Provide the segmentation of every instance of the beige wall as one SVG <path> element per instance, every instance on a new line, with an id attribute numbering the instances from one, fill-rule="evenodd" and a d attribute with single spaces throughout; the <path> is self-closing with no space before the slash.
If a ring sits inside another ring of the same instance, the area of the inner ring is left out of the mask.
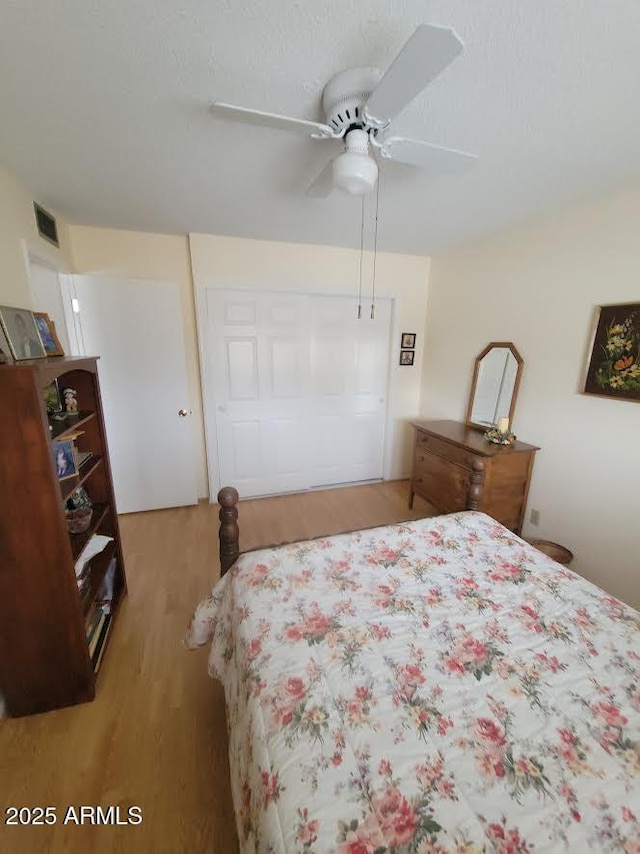
<path id="1" fill-rule="evenodd" d="M 34 198 L 30 191 L 6 171 L 0 169 L 0 303 L 18 307 L 33 308 L 30 291 L 26 255 L 27 251 L 60 269 L 68 269 L 70 265 L 70 250 L 67 224 L 56 216 L 60 246 L 59 250 L 37 234 L 33 205 Z"/>
<path id="2" fill-rule="evenodd" d="M 525 370 L 513 428 L 521 439 L 540 445 L 528 506 L 541 512 L 540 528 L 525 527 L 525 534 L 549 537 L 569 546 L 575 553 L 574 569 L 628 601 L 640 606 L 640 526 L 637 522 L 640 499 L 638 487 L 640 404 L 584 396 L 578 393 L 595 305 L 640 300 L 639 189 L 530 223 L 433 260 L 430 271 L 428 258 L 381 253 L 377 262 L 377 294 L 394 299 L 393 344 L 389 399 L 390 427 L 387 438 L 386 477 L 403 477 L 409 469 L 411 433 L 407 423 L 413 416 L 464 418 L 474 357 L 489 340 L 514 340 L 525 359 Z M 196 286 L 259 288 L 305 292 L 354 294 L 357 288 L 359 253 L 353 250 L 202 235 L 170 236 L 71 226 L 58 219 L 61 248 L 57 250 L 37 235 L 30 192 L 8 173 L 0 169 L 0 303 L 28 307 L 31 302 L 25 254 L 27 250 L 62 269 L 144 278 L 175 279 L 181 288 L 188 375 L 198 453 L 199 495 L 206 495 L 206 472 L 195 316 L 189 252 Z M 418 333 L 415 367 L 398 367 L 399 335 L 404 331 Z M 365 282 L 371 282 L 371 255 L 366 255 Z"/>
<path id="3" fill-rule="evenodd" d="M 425 417 L 464 418 L 474 357 L 490 340 L 512 340 L 525 358 L 523 378 L 513 429 L 522 440 L 539 446 L 528 505 L 541 511 L 540 527 L 526 526 L 525 535 L 541 536 L 567 545 L 575 553 L 574 569 L 635 606 L 640 606 L 640 442 L 640 404 L 578 394 L 596 305 L 640 300 L 640 190 L 618 194 L 593 205 L 576 208 L 522 226 L 432 261 L 421 409 Z"/>
<path id="4" fill-rule="evenodd" d="M 177 281 L 180 286 L 190 400 L 193 413 L 194 440 L 196 449 L 196 464 L 198 493 L 202 498 L 208 494 L 206 470 L 197 342 L 188 240 L 186 236 L 176 236 L 77 226 L 70 226 L 70 234 L 74 271 L 83 274 L 107 274 L 130 278 L 165 280 Z"/>
<path id="5" fill-rule="evenodd" d="M 359 251 L 333 247 L 273 242 L 195 234 L 190 236 L 193 275 L 196 288 L 201 292 L 205 287 L 259 289 L 356 295 L 359 273 Z M 386 253 L 379 253 L 376 266 L 376 288 L 378 296 L 394 298 L 394 305 L 388 410 L 389 416 L 385 455 L 385 478 L 405 477 L 409 470 L 412 433 L 407 420 L 418 415 L 421 383 L 421 371 L 426 311 L 429 258 Z M 400 332 L 417 332 L 416 364 L 412 367 L 398 366 Z M 363 305 L 370 304 L 372 257 L 368 253 L 365 260 Z"/>

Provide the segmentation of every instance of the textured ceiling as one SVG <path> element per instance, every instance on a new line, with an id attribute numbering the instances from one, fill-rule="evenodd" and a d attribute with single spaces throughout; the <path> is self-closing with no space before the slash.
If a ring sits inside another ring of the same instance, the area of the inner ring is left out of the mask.
<path id="1" fill-rule="evenodd" d="M 336 192 L 327 200 L 305 199 L 304 190 L 339 145 L 279 130 L 243 126 L 212 117 L 206 108 L 211 100 L 220 100 L 320 120 L 320 96 L 327 78 L 344 67 L 365 64 L 386 68 L 419 22 L 452 25 L 465 43 L 465 51 L 394 123 L 394 132 L 477 153 L 480 162 L 465 176 L 434 179 L 408 167 L 384 168 L 380 193 L 379 245 L 382 249 L 425 254 L 458 244 L 527 217 L 640 180 L 640 3 L 636 0 L 537 0 L 533 3 L 510 0 L 392 0 L 192 0 L 61 0 L 55 4 L 28 0 L 4 0 L 0 30 L 0 162 L 27 183 L 39 199 L 75 223 L 177 233 L 193 231 L 351 246 L 359 245 L 359 202 Z"/>

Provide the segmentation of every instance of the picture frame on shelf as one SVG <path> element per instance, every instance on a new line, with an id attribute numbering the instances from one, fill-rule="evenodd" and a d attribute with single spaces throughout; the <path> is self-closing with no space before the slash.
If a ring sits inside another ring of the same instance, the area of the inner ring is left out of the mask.
<path id="1" fill-rule="evenodd" d="M 57 480 L 62 481 L 78 475 L 78 469 L 74 445 L 72 440 L 52 441 L 52 450 L 56 473 Z"/>
<path id="2" fill-rule="evenodd" d="M 622 400 L 640 401 L 640 302 L 604 305 L 598 306 L 595 311 L 593 332 L 589 350 L 582 392 L 586 394 L 612 398 Z"/>
<path id="3" fill-rule="evenodd" d="M 402 366 L 412 366 L 414 363 L 415 350 L 404 349 L 400 351 L 400 359 L 399 364 Z"/>
<path id="4" fill-rule="evenodd" d="M 40 338 L 33 315 L 30 310 L 7 306 L 0 306 L 0 322 L 15 361 L 20 361 L 47 357 Z"/>
<path id="5" fill-rule="evenodd" d="M 58 415 L 63 412 L 63 404 L 57 379 L 54 379 L 49 385 L 44 388 L 44 397 L 47 414 L 53 416 Z"/>
<path id="6" fill-rule="evenodd" d="M 65 356 L 64 351 L 56 333 L 55 325 L 46 312 L 32 312 L 40 340 L 45 351 L 47 357 L 58 356 Z"/>
<path id="7" fill-rule="evenodd" d="M 1 324 L 0 325 L 0 364 L 10 364 L 14 361 L 12 352 L 9 345 L 8 339 L 7 339 Z"/>
<path id="8" fill-rule="evenodd" d="M 84 435 L 84 430 L 75 430 L 72 432 L 65 431 L 65 440 L 73 442 L 73 450 L 76 463 L 76 467 L 79 472 L 83 464 L 89 460 L 94 454 L 90 451 L 83 451 L 75 444 L 79 437 Z"/>
<path id="9" fill-rule="evenodd" d="M 402 333 L 401 338 L 401 349 L 415 349 L 416 333 Z"/>

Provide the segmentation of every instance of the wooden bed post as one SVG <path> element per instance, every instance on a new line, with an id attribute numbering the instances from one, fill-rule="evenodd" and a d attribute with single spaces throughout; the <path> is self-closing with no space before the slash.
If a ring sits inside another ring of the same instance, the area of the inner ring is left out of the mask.
<path id="1" fill-rule="evenodd" d="M 472 473 L 470 478 L 470 482 L 467 500 L 467 509 L 477 511 L 481 500 L 484 487 L 485 469 L 485 462 L 481 459 L 474 459 L 472 463 Z"/>
<path id="2" fill-rule="evenodd" d="M 219 492 L 217 497 L 220 505 L 219 517 L 220 521 L 219 537 L 220 543 L 220 553 L 221 577 L 232 567 L 239 555 L 239 528 L 237 523 L 238 513 L 236 505 L 239 499 L 238 491 L 232 487 L 224 487 Z"/>

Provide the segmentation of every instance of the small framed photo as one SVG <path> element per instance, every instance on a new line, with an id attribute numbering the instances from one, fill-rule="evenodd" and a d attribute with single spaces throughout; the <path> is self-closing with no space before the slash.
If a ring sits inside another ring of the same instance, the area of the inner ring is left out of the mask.
<path id="1" fill-rule="evenodd" d="M 415 349 L 416 334 L 414 333 L 402 333 L 401 340 L 401 349 Z"/>
<path id="2" fill-rule="evenodd" d="M 66 440 L 64 441 L 53 441 L 52 446 L 56 475 L 59 480 L 64 480 L 77 475 L 78 470 L 73 440 Z"/>
<path id="3" fill-rule="evenodd" d="M 410 366 L 414 364 L 415 350 L 406 350 L 404 349 L 400 351 L 400 360 L 399 364 L 403 366 Z"/>
<path id="4" fill-rule="evenodd" d="M 32 312 L 28 310 L 6 306 L 0 306 L 0 321 L 13 356 L 16 361 L 38 358 L 44 358 L 46 354 L 38 333 Z"/>
<path id="5" fill-rule="evenodd" d="M 7 339 L 1 324 L 0 327 L 0 364 L 13 363 L 13 356 Z"/>
<path id="6" fill-rule="evenodd" d="M 44 390 L 44 396 L 47 414 L 50 415 L 55 415 L 61 413 L 63 410 L 62 400 L 57 380 L 53 380 Z"/>
<path id="7" fill-rule="evenodd" d="M 584 393 L 625 400 L 640 401 L 640 302 L 598 306 L 594 317 L 594 328 L 583 389 Z"/>
<path id="8" fill-rule="evenodd" d="M 56 333 L 55 326 L 47 314 L 43 312 L 33 312 L 33 316 L 40 340 L 47 356 L 63 356 L 64 352 Z"/>

